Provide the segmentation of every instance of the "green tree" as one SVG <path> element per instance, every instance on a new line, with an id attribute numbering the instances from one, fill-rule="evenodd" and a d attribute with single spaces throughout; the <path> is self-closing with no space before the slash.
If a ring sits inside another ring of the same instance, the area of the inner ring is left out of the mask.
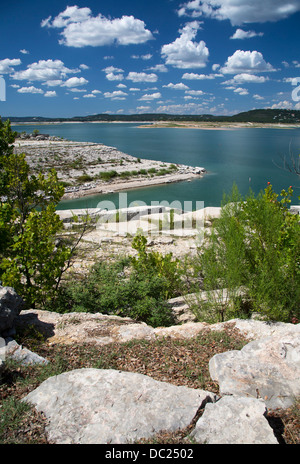
<path id="1" fill-rule="evenodd" d="M 31 174 L 24 154 L 13 154 L 13 145 L 16 134 L 11 130 L 9 120 L 4 123 L 0 120 L 0 164 L 1 170 L 0 187 L 0 279 L 3 285 L 12 286 L 24 299 L 28 307 L 34 307 L 36 303 L 43 304 L 49 299 L 51 299 L 59 284 L 63 273 L 69 265 L 74 246 L 69 246 L 62 240 L 58 240 L 58 235 L 62 230 L 62 222 L 54 209 L 64 194 L 64 188 L 58 180 L 57 173 L 53 170 L 46 176 L 41 173 L 37 176 Z"/>

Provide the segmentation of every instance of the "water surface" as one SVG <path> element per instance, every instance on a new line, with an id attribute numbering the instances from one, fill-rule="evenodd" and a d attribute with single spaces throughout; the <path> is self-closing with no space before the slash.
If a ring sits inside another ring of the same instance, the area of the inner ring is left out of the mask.
<path id="1" fill-rule="evenodd" d="M 30 132 L 37 128 L 42 133 L 64 137 L 69 140 L 101 143 L 115 147 L 124 152 L 137 157 L 163 161 L 205 167 L 208 172 L 203 178 L 191 181 L 132 190 L 127 192 L 129 204 L 138 200 L 149 204 L 153 201 L 171 201 L 189 202 L 204 201 L 204 206 L 220 206 L 224 192 L 229 193 L 235 182 L 243 195 L 248 193 L 250 187 L 256 193 L 265 188 L 268 182 L 272 183 L 276 192 L 286 189 L 291 185 L 296 189 L 293 204 L 299 204 L 300 181 L 297 176 L 277 166 L 283 166 L 282 158 L 292 152 L 296 158 L 300 152 L 300 129 L 246 128 L 224 130 L 161 128 L 140 128 L 136 123 L 65 123 L 61 124 L 23 125 L 12 126 L 14 130 Z M 63 201 L 59 206 L 60 209 L 96 207 L 101 200 L 110 200 L 118 207 L 119 194 L 89 196 L 78 200 Z"/>

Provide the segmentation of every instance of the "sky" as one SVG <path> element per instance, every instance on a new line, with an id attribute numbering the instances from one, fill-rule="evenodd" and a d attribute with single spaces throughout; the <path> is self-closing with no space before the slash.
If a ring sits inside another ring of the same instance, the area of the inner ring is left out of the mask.
<path id="1" fill-rule="evenodd" d="M 0 116 L 74 117 L 103 113 L 114 114 L 161 113 L 197 115 L 201 114 L 230 115 L 258 108 L 300 109 L 300 0 L 109 0 L 44 0 L 38 3 L 30 0 L 12 0 L 1 3 L 0 14 Z"/>

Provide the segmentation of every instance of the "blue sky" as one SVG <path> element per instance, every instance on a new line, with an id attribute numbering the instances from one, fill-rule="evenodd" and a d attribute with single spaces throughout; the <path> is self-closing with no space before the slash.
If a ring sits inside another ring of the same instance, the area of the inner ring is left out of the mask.
<path id="1" fill-rule="evenodd" d="M 119 114 L 151 113 L 228 115 L 257 108 L 283 108 L 300 109 L 300 0 L 150 0 L 113 0 L 109 1 L 79 0 L 44 0 L 38 4 L 28 0 L 11 0 L 1 5 L 0 30 L 1 43 L 0 52 L 0 116 L 25 116 L 70 117 L 101 113 Z M 5 102 L 3 95 L 4 82 L 6 87 Z"/>

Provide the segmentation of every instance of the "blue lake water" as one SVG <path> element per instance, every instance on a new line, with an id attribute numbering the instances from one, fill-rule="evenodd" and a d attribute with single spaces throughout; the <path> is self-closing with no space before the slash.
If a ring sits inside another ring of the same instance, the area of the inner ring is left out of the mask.
<path id="1" fill-rule="evenodd" d="M 300 152 L 300 129 L 289 129 L 245 128 L 229 130 L 211 130 L 164 128 L 141 128 L 135 123 L 88 123 L 72 124 L 62 124 L 24 125 L 12 126 L 13 130 L 31 132 L 36 128 L 42 133 L 60 136 L 73 141 L 94 142 L 116 147 L 120 150 L 136 157 L 203 167 L 209 172 L 203 178 L 190 181 L 132 190 L 127 192 L 128 204 L 140 201 L 150 204 L 155 201 L 166 201 L 170 203 L 173 201 L 188 202 L 204 201 L 204 206 L 220 206 L 223 194 L 231 192 L 232 184 L 236 183 L 241 193 L 246 196 L 250 187 L 256 193 L 265 188 L 270 181 L 277 193 L 291 185 L 294 187 L 293 204 L 299 204 L 300 180 L 295 174 L 288 172 L 277 166 L 283 166 L 282 157 L 293 153 L 296 159 Z M 119 194 L 89 196 L 78 200 L 64 201 L 59 205 L 59 209 L 96 207 L 99 202 L 105 199 L 113 202 L 118 207 Z"/>

